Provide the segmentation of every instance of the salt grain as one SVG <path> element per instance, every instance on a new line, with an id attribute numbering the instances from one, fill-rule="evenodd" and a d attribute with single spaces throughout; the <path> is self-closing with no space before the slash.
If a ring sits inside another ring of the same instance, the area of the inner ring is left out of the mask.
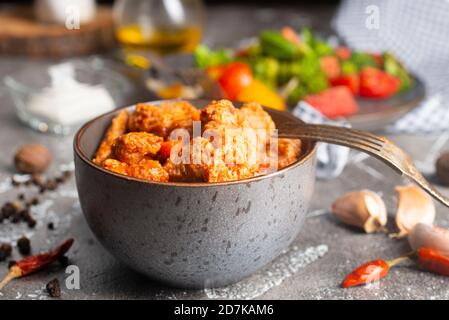
<path id="1" fill-rule="evenodd" d="M 220 288 L 205 289 L 204 291 L 208 298 L 215 299 L 234 299 L 245 300 L 257 298 L 264 294 L 274 287 L 278 286 L 284 281 L 306 266 L 324 256 L 328 251 L 328 245 L 321 244 L 315 247 L 310 247 L 303 251 L 295 246 L 288 251 L 272 263 L 269 267 L 247 279 L 235 284 L 226 287 Z"/>

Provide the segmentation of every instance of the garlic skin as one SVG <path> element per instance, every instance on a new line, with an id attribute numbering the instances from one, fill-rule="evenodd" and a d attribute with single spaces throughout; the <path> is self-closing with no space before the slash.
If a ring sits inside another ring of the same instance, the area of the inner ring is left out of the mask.
<path id="1" fill-rule="evenodd" d="M 412 249 L 415 251 L 422 247 L 426 247 L 437 251 L 444 255 L 449 257 L 449 230 L 440 227 L 427 225 L 428 224 L 418 223 L 410 232 L 408 236 L 408 241 Z"/>
<path id="2" fill-rule="evenodd" d="M 333 204 L 331 208 L 331 213 L 341 221 L 346 224 L 363 229 L 367 233 L 371 233 L 383 230 L 387 222 L 387 212 L 385 204 L 381 198 L 375 193 L 369 190 L 362 190 L 345 194 L 337 199 Z"/>
<path id="3" fill-rule="evenodd" d="M 398 234 L 393 234 L 392 237 L 401 238 L 405 237 L 418 223 L 421 223 L 429 225 L 433 225 L 435 217 L 435 207 L 431 197 L 415 185 L 409 185 L 405 186 L 396 186 L 395 190 L 396 190 L 398 197 L 398 205 L 396 213 L 396 224 L 399 230 Z"/>

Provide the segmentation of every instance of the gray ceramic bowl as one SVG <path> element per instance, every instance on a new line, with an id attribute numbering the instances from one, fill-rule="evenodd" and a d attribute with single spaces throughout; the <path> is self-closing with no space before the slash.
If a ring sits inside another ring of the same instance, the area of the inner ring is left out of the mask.
<path id="1" fill-rule="evenodd" d="M 76 182 L 82 209 L 90 227 L 98 239 L 110 253 L 130 267 L 154 279 L 173 286 L 191 288 L 218 287 L 236 282 L 250 275 L 278 256 L 296 237 L 303 223 L 314 188 L 316 152 L 314 143 L 304 142 L 303 155 L 299 161 L 277 172 L 245 180 L 221 183 L 170 183 L 150 182 L 124 176 L 107 171 L 93 163 L 91 158 L 116 111 L 101 116 L 85 124 L 77 133 L 74 141 Z M 277 124 L 283 121 L 301 121 L 289 114 L 267 109 Z M 197 101 L 193 104 L 200 107 L 205 103 Z"/>

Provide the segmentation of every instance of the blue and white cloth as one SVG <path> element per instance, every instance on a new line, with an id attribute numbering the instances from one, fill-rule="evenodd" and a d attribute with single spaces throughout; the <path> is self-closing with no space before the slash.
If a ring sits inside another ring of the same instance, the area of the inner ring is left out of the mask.
<path id="1" fill-rule="evenodd" d="M 350 47 L 360 50 L 375 51 L 389 51 L 393 53 L 403 62 L 405 66 L 424 81 L 427 91 L 427 97 L 418 108 L 403 117 L 385 129 L 387 133 L 423 133 L 438 132 L 449 130 L 449 0 L 343 0 L 333 21 L 333 27 L 339 35 Z"/>
<path id="2" fill-rule="evenodd" d="M 317 178 L 324 179 L 328 179 L 336 177 L 342 172 L 348 159 L 350 149 L 341 146 L 323 143 L 319 143 L 317 151 L 317 168 L 316 172 Z M 293 111 L 294 115 L 308 123 L 321 124 L 327 124 L 341 126 L 349 126 L 348 123 L 341 121 L 332 121 L 323 116 L 320 112 L 305 102 L 300 102 Z"/>
<path id="3" fill-rule="evenodd" d="M 349 46 L 358 50 L 375 52 L 384 51 L 389 51 L 393 53 L 403 62 L 406 67 L 423 80 L 426 86 L 427 96 L 420 106 L 385 128 L 385 133 L 429 133 L 449 130 L 449 0 L 343 0 L 332 23 L 334 28 L 338 34 Z M 318 148 L 318 158 L 317 177 L 322 178 L 332 178 L 338 176 L 343 170 L 348 158 L 349 149 L 344 147 L 325 144 L 320 144 Z M 300 102 L 293 112 L 297 116 L 309 123 L 323 123 L 348 126 L 344 123 L 330 121 L 306 103 Z"/>

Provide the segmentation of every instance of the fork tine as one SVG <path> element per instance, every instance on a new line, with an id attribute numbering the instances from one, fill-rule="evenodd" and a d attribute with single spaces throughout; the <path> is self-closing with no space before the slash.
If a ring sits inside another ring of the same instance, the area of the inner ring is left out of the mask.
<path id="1" fill-rule="evenodd" d="M 288 123 L 282 124 L 278 127 L 278 135 L 279 137 L 308 139 L 342 145 L 365 152 L 375 157 L 391 167 L 399 173 L 405 175 L 410 178 L 429 194 L 449 208 L 449 200 L 431 185 L 417 169 L 412 160 L 404 151 L 386 138 L 373 135 L 365 132 L 347 128 L 324 125 L 292 124 Z"/>
<path id="2" fill-rule="evenodd" d="M 379 140 L 374 142 L 367 138 L 358 136 L 350 132 L 348 134 L 347 130 L 333 130 L 333 128 L 325 128 L 313 126 L 312 127 L 306 126 L 307 127 L 299 126 L 299 127 L 283 130 L 282 128 L 278 130 L 278 137 L 287 137 L 288 134 L 290 138 L 294 137 L 290 135 L 299 135 L 303 138 L 322 141 L 350 146 L 354 143 L 360 144 L 372 149 L 375 151 L 380 151 L 383 145 Z"/>
<path id="3" fill-rule="evenodd" d="M 288 131 L 291 128 L 298 128 L 298 129 L 302 127 L 306 130 L 311 130 L 315 129 L 320 131 L 331 131 L 337 133 L 335 134 L 339 134 L 350 135 L 359 138 L 363 137 L 367 139 L 376 144 L 381 145 L 385 142 L 383 138 L 370 133 L 354 129 L 343 127 L 339 127 L 326 125 L 322 125 L 308 124 L 300 127 L 297 123 L 286 123 L 279 126 L 278 130 L 283 130 L 284 128 Z"/>

